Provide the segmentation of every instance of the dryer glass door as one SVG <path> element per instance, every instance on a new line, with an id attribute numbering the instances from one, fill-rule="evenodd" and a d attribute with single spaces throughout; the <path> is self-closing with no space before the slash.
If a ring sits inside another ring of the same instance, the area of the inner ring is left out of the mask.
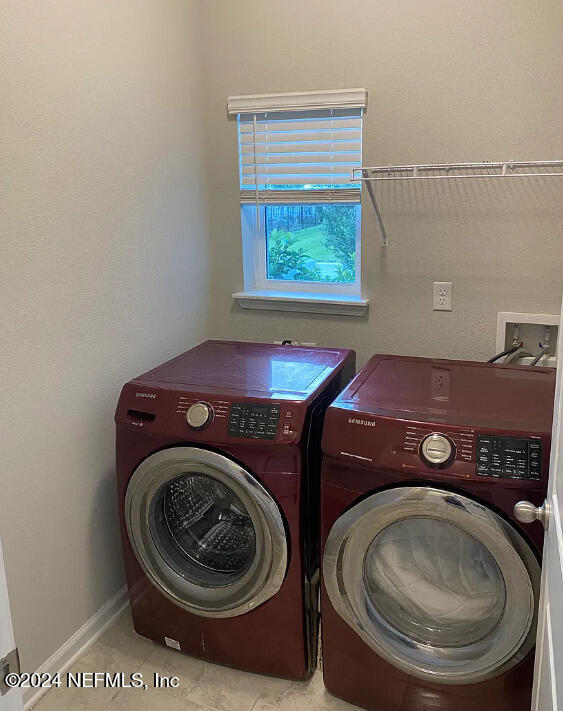
<path id="1" fill-rule="evenodd" d="M 324 557 L 324 580 L 331 602 L 339 614 L 376 652 L 402 670 L 425 680 L 451 684 L 473 683 L 496 675 L 517 664 L 531 649 L 534 644 L 538 588 L 540 572 L 537 560 L 527 543 L 513 527 L 488 508 L 464 496 L 428 487 L 401 487 L 372 495 L 345 513 L 334 525 L 327 541 Z"/>
<path id="2" fill-rule="evenodd" d="M 278 591 L 284 576 L 287 563 L 287 546 L 281 514 L 274 500 L 252 475 L 228 458 L 213 452 L 189 447 L 177 447 L 156 453 L 143 462 L 133 474 L 127 490 L 125 512 L 130 542 L 140 564 L 158 589 L 183 608 L 202 616 L 225 617 L 243 614 L 271 597 Z"/>

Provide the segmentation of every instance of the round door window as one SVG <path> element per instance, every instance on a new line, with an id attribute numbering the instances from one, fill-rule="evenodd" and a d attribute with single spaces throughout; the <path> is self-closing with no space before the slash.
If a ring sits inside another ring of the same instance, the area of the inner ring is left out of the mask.
<path id="1" fill-rule="evenodd" d="M 391 524 L 375 537 L 368 547 L 364 560 L 364 582 L 370 601 L 390 625 L 407 637 L 428 645 L 454 648 L 471 645 L 488 635 L 501 619 L 506 604 L 506 590 L 500 568 L 491 554 L 479 541 L 462 529 L 444 521 L 413 517 Z"/>
<path id="2" fill-rule="evenodd" d="M 518 664 L 531 650 L 534 644 L 540 574 L 539 564 L 530 547 L 516 529 L 490 509 L 464 496 L 429 487 L 402 487 L 373 494 L 344 513 L 335 523 L 327 539 L 323 560 L 324 581 L 329 598 L 336 611 L 374 651 L 401 670 L 424 680 L 450 684 L 474 683 L 495 676 Z"/>
<path id="3" fill-rule="evenodd" d="M 256 552 L 256 535 L 251 516 L 235 493 L 223 483 L 203 474 L 181 474 L 163 485 L 154 497 L 150 507 L 150 530 L 156 546 L 161 555 L 176 572 L 197 584 L 210 586 L 227 585 L 241 578 L 251 568 Z"/>
<path id="4" fill-rule="evenodd" d="M 159 591 L 181 607 L 198 615 L 212 617 L 228 617 L 243 614 L 264 602 L 277 593 L 283 581 L 287 565 L 287 545 L 283 521 L 277 503 L 255 478 L 239 465 L 223 455 L 194 447 L 176 447 L 152 454 L 133 473 L 126 492 L 125 517 L 131 547 L 144 572 Z"/>

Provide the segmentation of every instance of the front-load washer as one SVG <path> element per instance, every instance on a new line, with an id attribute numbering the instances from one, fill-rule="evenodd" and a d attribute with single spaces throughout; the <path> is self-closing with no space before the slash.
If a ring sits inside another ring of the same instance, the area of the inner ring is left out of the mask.
<path id="1" fill-rule="evenodd" d="M 325 408 L 352 376 L 355 363 L 354 351 L 218 341 L 208 341 L 124 385 L 117 409 L 117 475 L 125 564 L 134 627 L 139 634 L 201 658 L 252 671 L 298 679 L 306 678 L 315 665 L 318 612 L 320 438 Z"/>
<path id="2" fill-rule="evenodd" d="M 372 711 L 526 711 L 530 709 L 543 530 L 539 522 L 521 526 L 513 510 L 518 501 L 529 500 L 539 507 L 546 497 L 555 378 L 554 369 L 378 355 L 372 358 L 326 412 L 323 440 L 322 490 L 323 585 L 322 604 L 323 671 L 326 688 L 335 695 Z"/>

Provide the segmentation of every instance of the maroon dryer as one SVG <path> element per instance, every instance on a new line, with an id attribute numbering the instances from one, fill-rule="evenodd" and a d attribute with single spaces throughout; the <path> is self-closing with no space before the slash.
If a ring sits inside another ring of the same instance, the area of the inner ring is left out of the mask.
<path id="1" fill-rule="evenodd" d="M 322 599 L 323 672 L 326 688 L 338 697 L 374 711 L 530 711 L 543 530 L 538 521 L 522 526 L 517 519 L 527 512 L 514 505 L 525 499 L 540 507 L 546 496 L 555 378 L 555 369 L 379 355 L 373 357 L 327 411 L 323 438 L 322 495 L 323 588 Z"/>
<path id="2" fill-rule="evenodd" d="M 320 439 L 325 409 L 354 374 L 354 351 L 218 341 L 208 341 L 124 385 L 117 409 L 117 473 L 123 546 L 133 622 L 138 634 L 201 658 L 252 671 L 304 680 L 315 666 L 318 613 Z"/>

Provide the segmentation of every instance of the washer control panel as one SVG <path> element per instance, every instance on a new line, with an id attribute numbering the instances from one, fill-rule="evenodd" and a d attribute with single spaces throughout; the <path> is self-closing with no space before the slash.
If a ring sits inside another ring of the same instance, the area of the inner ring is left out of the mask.
<path id="1" fill-rule="evenodd" d="M 481 476 L 509 478 L 532 480 L 540 480 L 542 468 L 542 445 L 540 439 L 526 438 L 516 438 L 512 437 L 477 434 L 477 443 L 476 473 Z"/>
<path id="2" fill-rule="evenodd" d="M 280 416 L 280 404 L 270 404 L 239 402 L 234 402 L 231 407 L 229 415 L 227 430 L 227 436 L 234 437 L 274 440 L 276 437 Z"/>

